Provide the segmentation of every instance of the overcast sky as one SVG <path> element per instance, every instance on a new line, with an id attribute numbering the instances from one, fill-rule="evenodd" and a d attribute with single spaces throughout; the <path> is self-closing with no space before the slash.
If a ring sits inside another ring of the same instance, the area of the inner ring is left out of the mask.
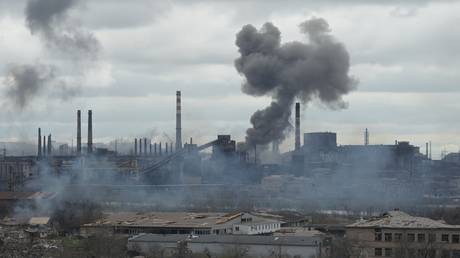
<path id="1" fill-rule="evenodd" d="M 351 60 L 351 74 L 360 81 L 357 89 L 344 97 L 350 106 L 343 110 L 331 110 L 315 100 L 302 110 L 302 131 L 337 131 L 339 144 L 362 144 L 364 128 L 370 129 L 370 143 L 375 144 L 392 143 L 396 140 L 407 140 L 423 147 L 426 141 L 433 141 L 433 154 L 436 158 L 442 150 L 458 151 L 460 143 L 460 82 L 460 1 L 425 1 L 421 0 L 393 1 L 332 1 L 193 1 L 162 1 L 140 0 L 127 1 L 99 0 L 95 1 L 83 0 L 69 14 L 68 18 L 82 29 L 94 34 L 101 46 L 100 59 L 87 70 L 84 63 L 67 62 L 64 56 L 52 52 L 37 35 L 32 35 L 26 24 L 24 11 L 27 1 L 11 0 L 0 0 L 0 91 L 5 92 L 5 77 L 9 67 L 15 64 L 49 63 L 57 66 L 59 76 L 71 81 L 77 70 L 85 70 L 83 79 L 77 80 L 81 87 L 80 93 L 65 99 L 55 97 L 52 92 L 44 92 L 35 98 L 21 111 L 12 107 L 6 95 L 1 98 L 0 137 L 2 141 L 35 141 L 37 127 L 53 134 L 56 140 L 70 142 L 76 133 L 76 109 L 82 109 L 85 123 L 87 109 L 93 109 L 95 142 L 107 142 L 116 138 L 131 138 L 139 136 L 153 136 L 158 140 L 164 140 L 164 133 L 174 137 L 175 119 L 175 90 L 181 90 L 183 98 L 183 140 L 193 136 L 195 141 L 203 143 L 219 134 L 231 134 L 236 140 L 243 140 L 252 113 L 270 103 L 270 98 L 248 96 L 241 92 L 242 77 L 234 68 L 234 60 L 239 56 L 234 37 L 245 24 L 253 24 L 257 29 L 268 20 L 280 29 L 283 42 L 294 41 L 309 41 L 299 30 L 299 24 L 312 17 L 322 17 L 329 23 L 332 35 L 347 47 Z M 293 141 L 290 136 L 282 145 L 282 150 L 292 149 Z"/>

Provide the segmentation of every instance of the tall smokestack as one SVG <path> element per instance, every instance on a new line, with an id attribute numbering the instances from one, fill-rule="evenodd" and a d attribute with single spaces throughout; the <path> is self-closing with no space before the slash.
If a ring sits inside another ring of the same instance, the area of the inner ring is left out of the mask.
<path id="1" fill-rule="evenodd" d="M 81 153 L 81 110 L 77 110 L 77 155 L 80 155 Z"/>
<path id="2" fill-rule="evenodd" d="M 429 144 L 430 143 L 426 142 L 426 151 L 425 149 L 426 153 L 426 157 L 428 160 L 429 156 Z"/>
<path id="3" fill-rule="evenodd" d="M 364 145 L 367 145 L 365 146 L 369 145 L 369 132 L 367 128 L 365 129 L 364 140 Z"/>
<path id="4" fill-rule="evenodd" d="M 48 135 L 47 146 L 47 155 L 50 156 L 51 156 L 52 150 L 52 143 L 51 143 L 52 141 L 51 134 Z"/>
<path id="5" fill-rule="evenodd" d="M 176 93 L 176 147 L 176 151 L 180 151 L 182 147 L 181 132 L 181 93 L 182 92 L 178 91 Z"/>
<path id="6" fill-rule="evenodd" d="M 92 126 L 92 110 L 88 110 L 88 132 L 87 149 L 87 153 L 92 153 L 93 151 L 93 143 Z"/>
<path id="7" fill-rule="evenodd" d="M 144 154 L 145 156 L 148 155 L 147 148 L 147 138 L 144 138 Z"/>
<path id="8" fill-rule="evenodd" d="M 295 149 L 296 151 L 300 149 L 300 103 L 298 102 L 296 102 L 295 107 Z"/>
<path id="9" fill-rule="evenodd" d="M 38 128 L 38 154 L 37 152 L 38 157 L 41 157 L 42 153 L 41 138 L 41 128 Z"/>
<path id="10" fill-rule="evenodd" d="M 162 144 L 160 141 L 159 146 L 159 154 L 161 157 L 162 153 Z"/>
<path id="11" fill-rule="evenodd" d="M 429 143 L 429 159 L 432 160 L 432 144 L 430 140 Z"/>
<path id="12" fill-rule="evenodd" d="M 137 138 L 135 138 L 134 145 L 134 155 L 137 156 Z"/>
<path id="13" fill-rule="evenodd" d="M 46 156 L 46 137 L 44 134 L 43 138 L 43 142 L 42 151 L 43 156 Z"/>
<path id="14" fill-rule="evenodd" d="M 138 141 L 138 145 L 139 151 L 138 152 L 141 157 L 142 153 L 142 138 L 139 138 Z"/>

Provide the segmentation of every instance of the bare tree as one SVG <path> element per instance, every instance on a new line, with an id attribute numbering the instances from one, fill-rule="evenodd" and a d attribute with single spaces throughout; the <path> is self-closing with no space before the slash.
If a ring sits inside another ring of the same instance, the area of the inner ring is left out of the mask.
<path id="1" fill-rule="evenodd" d="M 249 249 L 248 247 L 244 247 L 238 243 L 237 243 L 232 246 L 233 247 L 228 248 L 224 251 L 224 255 L 220 257 L 223 258 L 249 258 L 248 253 L 249 253 Z"/>

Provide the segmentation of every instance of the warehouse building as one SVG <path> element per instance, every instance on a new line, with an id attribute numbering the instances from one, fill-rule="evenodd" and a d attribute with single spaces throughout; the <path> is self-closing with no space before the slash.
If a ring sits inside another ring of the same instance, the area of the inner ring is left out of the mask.
<path id="1" fill-rule="evenodd" d="M 179 235 L 141 234 L 128 239 L 128 249 L 131 251 L 136 251 L 142 254 L 149 255 L 153 250 L 160 249 L 164 253 L 179 253 L 177 249 L 182 249 L 182 252 L 186 252 L 206 254 L 210 257 L 232 254 L 234 252 L 241 254 L 242 253 L 250 257 L 259 257 L 263 256 L 272 257 L 296 257 L 300 258 L 321 257 L 321 253 L 324 252 L 322 244 L 322 240 L 321 236 L 273 236 L 259 235 L 255 236 L 243 235 L 220 235 L 216 236 L 208 235 L 197 236 Z"/>
<path id="2" fill-rule="evenodd" d="M 147 213 L 125 212 L 105 214 L 104 218 L 92 223 L 86 224 L 81 227 L 81 234 L 86 236 L 99 233 L 135 235 L 141 233 L 166 234 L 216 235 L 229 234 L 247 235 L 270 234 L 280 229 L 282 221 L 241 212 L 231 214 L 215 213 L 198 213 L 176 212 L 153 212 Z"/>

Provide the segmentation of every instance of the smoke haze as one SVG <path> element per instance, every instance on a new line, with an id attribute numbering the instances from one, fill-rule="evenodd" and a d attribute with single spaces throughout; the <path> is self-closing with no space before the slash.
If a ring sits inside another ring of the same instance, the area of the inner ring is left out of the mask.
<path id="1" fill-rule="evenodd" d="M 57 97 L 64 100 L 77 94 L 78 93 L 78 89 L 69 86 L 62 80 L 56 79 L 56 67 L 51 65 L 37 64 L 32 65 L 30 64 L 26 64 L 20 65 L 14 64 L 7 69 L 7 73 L 3 83 L 7 86 L 5 94 L 8 100 L 12 106 L 22 111 L 27 106 L 31 99 L 45 92 L 49 92 L 53 97 Z"/>
<path id="2" fill-rule="evenodd" d="M 97 61 L 101 47 L 99 42 L 91 32 L 87 31 L 77 22 L 72 20 L 69 16 L 70 11 L 77 6 L 78 0 L 29 0 L 25 8 L 26 24 L 32 34 L 38 36 L 45 46 L 47 50 L 54 54 L 60 55 L 66 62 L 70 61 L 70 64 L 84 64 L 81 68 L 73 69 L 74 74 L 77 78 L 75 83 L 70 83 L 60 78 L 59 73 L 59 69 L 55 65 L 38 62 L 35 64 L 12 64 L 6 71 L 6 78 L 4 82 L 7 87 L 4 93 L 12 107 L 22 111 L 38 96 L 43 95 L 65 100 L 73 97 L 78 94 L 81 86 L 79 82 L 85 77 L 85 69 L 93 64 Z"/>
<path id="3" fill-rule="evenodd" d="M 246 141 L 249 145 L 259 144 L 264 145 L 276 140 L 282 141 L 291 126 L 289 122 L 292 106 L 296 98 L 305 103 L 316 97 L 331 108 L 345 108 L 346 104 L 341 97 L 354 89 L 357 81 L 348 75 L 350 64 L 349 55 L 344 45 L 333 38 L 329 33 L 329 24 L 322 18 L 313 18 L 300 24 L 300 30 L 308 36 L 310 43 L 295 42 L 281 43 L 281 34 L 278 28 L 271 23 L 265 23 L 259 31 L 253 25 L 245 25 L 236 37 L 236 44 L 241 55 L 235 62 L 236 70 L 245 77 L 245 81 L 241 88 L 244 93 L 254 96 L 272 96 L 272 102 L 266 109 L 255 111 L 250 120 L 252 127 L 247 130 Z"/>
<path id="4" fill-rule="evenodd" d="M 32 34 L 39 36 L 50 49 L 57 50 L 70 55 L 74 58 L 81 59 L 96 59 L 100 46 L 99 42 L 91 32 L 84 30 L 81 26 L 69 19 L 68 15 L 69 11 L 77 5 L 78 0 L 30 0 L 27 5 L 25 10 L 27 25 Z"/>

